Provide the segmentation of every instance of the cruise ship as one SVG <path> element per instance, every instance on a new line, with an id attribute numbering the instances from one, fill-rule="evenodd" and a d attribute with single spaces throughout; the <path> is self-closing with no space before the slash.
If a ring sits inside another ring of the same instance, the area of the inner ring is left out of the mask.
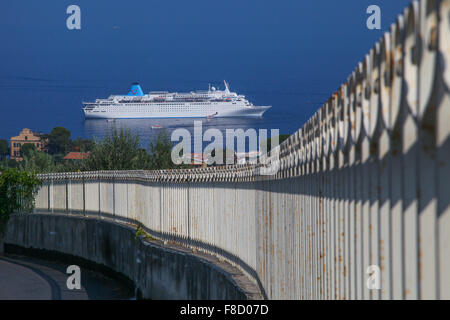
<path id="1" fill-rule="evenodd" d="M 190 117 L 194 118 L 231 117 L 260 117 L 272 106 L 255 106 L 242 95 L 230 91 L 228 83 L 224 80 L 225 90 L 220 90 L 210 86 L 208 90 L 194 91 L 182 93 L 163 91 L 152 91 L 145 95 L 139 83 L 133 83 L 127 95 L 112 95 L 105 99 L 96 99 L 95 102 L 83 102 L 83 111 L 86 118 L 99 118 L 108 119 L 131 118 L 185 118 Z"/>

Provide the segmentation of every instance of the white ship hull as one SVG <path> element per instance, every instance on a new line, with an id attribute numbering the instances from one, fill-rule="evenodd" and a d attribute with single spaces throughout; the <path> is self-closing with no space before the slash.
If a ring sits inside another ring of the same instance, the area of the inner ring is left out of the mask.
<path id="1" fill-rule="evenodd" d="M 158 118 L 204 118 L 209 116 L 220 117 L 262 117 L 263 113 L 271 107 L 269 106 L 227 106 L 228 103 L 219 103 L 216 105 L 193 105 L 177 106 L 149 104 L 123 105 L 107 105 L 105 106 L 97 105 L 97 108 L 91 109 L 83 109 L 86 118 L 91 119 L 95 118 L 102 119 L 117 119 Z"/>
<path id="2" fill-rule="evenodd" d="M 239 95 L 229 90 L 228 84 L 224 81 L 225 87 L 225 91 L 217 90 L 213 87 L 208 89 L 208 91 L 198 91 L 186 93 L 171 93 L 167 91 L 151 91 L 148 95 L 143 94 L 142 89 L 138 83 L 133 83 L 128 94 L 129 95 L 112 95 L 106 99 L 96 99 L 95 102 L 85 102 L 83 109 L 86 118 L 114 119 L 163 118 L 201 118 L 224 117 L 260 117 L 272 106 L 255 106 L 246 99 L 244 95 Z"/>

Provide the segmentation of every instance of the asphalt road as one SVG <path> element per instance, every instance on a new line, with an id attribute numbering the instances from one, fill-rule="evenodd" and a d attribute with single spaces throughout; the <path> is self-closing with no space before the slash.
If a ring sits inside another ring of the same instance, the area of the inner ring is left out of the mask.
<path id="1" fill-rule="evenodd" d="M 81 289 L 68 290 L 66 282 L 70 274 L 65 274 L 68 266 L 60 262 L 51 261 L 16 255 L 8 255 L 4 256 L 0 256 L 0 300 L 88 300 L 133 299 L 133 294 L 130 288 L 125 287 L 122 283 L 92 271 L 81 268 Z"/>

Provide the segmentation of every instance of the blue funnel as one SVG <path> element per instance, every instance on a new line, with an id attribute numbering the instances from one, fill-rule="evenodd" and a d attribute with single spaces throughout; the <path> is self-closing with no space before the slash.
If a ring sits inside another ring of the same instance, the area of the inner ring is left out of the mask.
<path id="1" fill-rule="evenodd" d="M 144 96 L 141 86 L 140 87 L 139 83 L 136 82 L 131 85 L 130 90 L 128 94 L 128 96 Z"/>

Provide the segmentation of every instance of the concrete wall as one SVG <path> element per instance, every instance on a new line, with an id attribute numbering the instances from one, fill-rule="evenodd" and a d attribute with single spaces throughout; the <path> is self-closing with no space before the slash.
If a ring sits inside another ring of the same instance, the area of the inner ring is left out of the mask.
<path id="1" fill-rule="evenodd" d="M 254 299 L 262 298 L 256 286 L 251 284 L 242 274 L 228 264 L 208 256 L 190 253 L 185 249 L 174 246 L 166 246 L 152 242 L 135 239 L 135 229 L 123 224 L 115 223 L 108 219 L 86 218 L 81 216 L 55 214 L 13 214 L 8 224 L 8 230 L 4 242 L 26 248 L 43 249 L 74 256 L 88 260 L 109 268 L 126 276 L 133 281 L 141 292 L 144 298 L 159 299 Z"/>
<path id="2" fill-rule="evenodd" d="M 130 219 L 139 221 L 156 237 L 208 252 L 226 259 L 246 272 L 258 283 L 268 298 L 305 299 L 450 299 L 450 126 L 450 0 L 440 1 L 425 0 L 411 4 L 341 86 L 304 126 L 271 152 L 267 165 L 237 166 L 176 171 L 96 172 L 42 175 L 44 185 L 37 197 L 37 209 L 77 211 L 82 207 L 85 214 L 99 214 L 123 220 Z M 381 290 L 370 290 L 366 285 L 372 265 L 380 268 Z M 267 175 L 269 168 L 276 168 L 274 175 Z"/>

